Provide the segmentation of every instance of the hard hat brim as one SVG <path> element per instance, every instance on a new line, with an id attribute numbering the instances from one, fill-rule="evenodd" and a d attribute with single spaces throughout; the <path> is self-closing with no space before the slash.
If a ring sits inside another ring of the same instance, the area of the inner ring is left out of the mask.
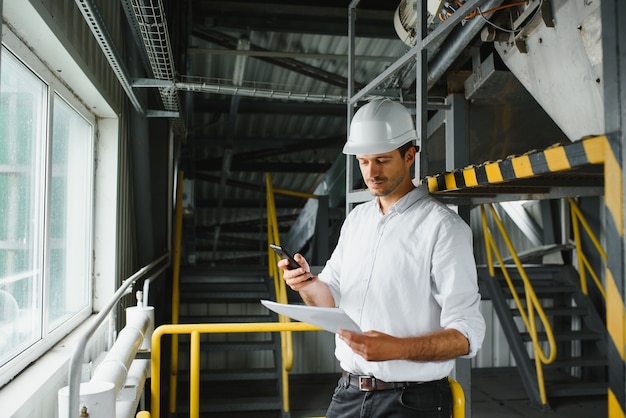
<path id="1" fill-rule="evenodd" d="M 359 143 L 354 143 L 354 141 L 348 141 L 344 146 L 342 152 L 347 155 L 377 154 L 381 154 L 393 151 L 409 142 L 415 143 L 417 138 L 415 130 L 414 132 L 409 132 L 402 137 L 395 140 L 397 141 L 382 143 L 371 143 L 367 144 Z"/>

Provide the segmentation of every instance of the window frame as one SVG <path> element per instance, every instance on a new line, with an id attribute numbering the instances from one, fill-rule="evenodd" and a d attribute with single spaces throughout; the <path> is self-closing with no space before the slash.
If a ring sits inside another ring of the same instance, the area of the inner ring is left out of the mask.
<path id="1" fill-rule="evenodd" d="M 74 330 L 92 314 L 94 301 L 93 297 L 94 281 L 94 258 L 93 260 L 96 215 L 95 200 L 96 193 L 95 188 L 96 157 L 98 137 L 98 120 L 96 116 L 59 76 L 64 76 L 50 69 L 35 53 L 31 48 L 10 30 L 4 30 L 2 36 L 2 49 L 11 54 L 30 71 L 43 82 L 46 88 L 46 112 L 44 148 L 44 167 L 40 179 L 46 182 L 40 195 L 43 205 L 43 232 L 41 236 L 44 241 L 37 243 L 43 253 L 39 255 L 42 269 L 41 297 L 45 307 L 49 291 L 50 279 L 49 262 L 50 240 L 49 218 L 50 192 L 50 183 L 52 176 L 52 128 L 55 96 L 62 100 L 91 126 L 91 164 L 90 168 L 88 204 L 90 208 L 90 218 L 88 243 L 90 256 L 87 261 L 87 292 L 88 296 L 86 305 L 65 322 L 50 331 L 46 313 L 43 308 L 39 311 L 41 331 L 39 339 L 0 367 L 0 388 Z"/>

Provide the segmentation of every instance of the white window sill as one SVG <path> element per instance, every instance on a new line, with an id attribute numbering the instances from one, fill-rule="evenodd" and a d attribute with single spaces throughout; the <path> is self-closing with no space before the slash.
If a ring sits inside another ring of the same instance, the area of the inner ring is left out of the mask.
<path id="1" fill-rule="evenodd" d="M 0 389 L 0 395 L 1 415 L 14 418 L 45 417 L 56 417 L 58 413 L 57 391 L 68 384 L 69 363 L 77 340 L 94 321 L 96 315 L 92 315 L 71 333 L 7 384 Z M 109 321 L 105 320 L 91 338 L 85 351 L 87 362 L 95 359 L 98 354 L 106 349 L 106 339 Z"/>

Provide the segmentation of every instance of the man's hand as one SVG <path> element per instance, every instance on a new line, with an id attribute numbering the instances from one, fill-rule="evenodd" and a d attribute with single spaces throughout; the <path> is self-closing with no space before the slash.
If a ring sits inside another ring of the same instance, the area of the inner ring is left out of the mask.
<path id="1" fill-rule="evenodd" d="M 298 269 L 289 270 L 289 263 L 287 259 L 281 259 L 277 264 L 283 271 L 283 278 L 288 286 L 295 291 L 299 291 L 304 287 L 311 283 L 314 279 L 311 274 L 309 265 L 305 258 L 301 254 L 297 253 L 294 258 L 300 266 Z"/>
<path id="2" fill-rule="evenodd" d="M 283 278 L 288 286 L 299 293 L 303 300 L 307 305 L 316 306 L 335 307 L 334 299 L 327 285 L 321 280 L 311 274 L 309 265 L 305 258 L 300 254 L 296 253 L 293 258 L 299 263 L 300 267 L 295 269 L 290 270 L 288 266 L 288 260 L 280 260 L 277 265 L 283 270 Z"/>
<path id="3" fill-rule="evenodd" d="M 450 359 L 465 355 L 469 352 L 469 342 L 465 336 L 455 329 L 444 329 L 427 335 L 412 337 L 396 337 L 376 331 L 368 331 L 362 334 L 344 330 L 338 331 L 338 336 L 357 354 L 369 361 L 403 360 L 422 361 L 438 361 Z"/>
<path id="4" fill-rule="evenodd" d="M 361 334 L 345 330 L 341 330 L 337 333 L 341 339 L 357 354 L 361 355 L 365 360 L 372 361 L 379 361 L 394 360 L 402 358 L 402 340 L 398 338 L 376 331 L 367 331 Z"/>

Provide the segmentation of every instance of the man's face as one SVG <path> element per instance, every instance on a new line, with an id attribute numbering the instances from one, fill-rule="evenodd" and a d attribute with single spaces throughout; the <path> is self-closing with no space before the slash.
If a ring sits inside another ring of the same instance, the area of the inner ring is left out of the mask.
<path id="1" fill-rule="evenodd" d="M 397 149 L 387 153 L 377 154 L 360 154 L 356 156 L 363 178 L 370 192 L 375 196 L 379 197 L 392 195 L 410 174 L 409 168 L 413 161 L 412 153 L 408 152 L 403 158 Z"/>

